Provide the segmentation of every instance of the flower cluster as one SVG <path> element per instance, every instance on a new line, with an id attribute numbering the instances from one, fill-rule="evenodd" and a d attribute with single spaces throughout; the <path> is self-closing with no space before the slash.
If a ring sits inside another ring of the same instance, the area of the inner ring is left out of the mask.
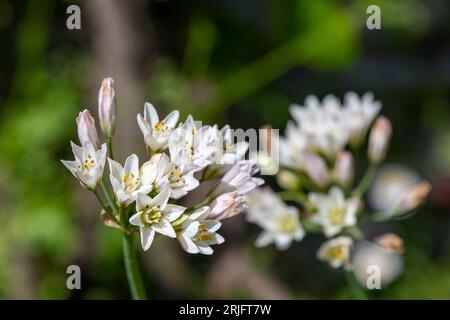
<path id="1" fill-rule="evenodd" d="M 320 101 L 314 96 L 307 97 L 304 106 L 292 105 L 289 109 L 293 119 L 288 122 L 284 137 L 280 138 L 279 144 L 281 169 L 277 175 L 277 182 L 284 190 L 277 193 L 268 188 L 255 189 L 248 196 L 249 206 L 247 220 L 260 226 L 263 230 L 256 242 L 256 246 L 265 246 L 274 243 L 278 249 L 286 249 L 294 241 L 300 241 L 306 233 L 318 232 L 323 234 L 327 239 L 318 250 L 317 257 L 327 262 L 334 268 L 340 267 L 351 268 L 351 254 L 355 241 L 366 241 L 364 234 L 358 227 L 358 223 L 363 217 L 373 221 L 382 221 L 398 217 L 414 210 L 424 202 L 430 190 L 430 184 L 424 181 L 410 188 L 393 204 L 391 212 L 373 213 L 364 212 L 363 198 L 376 172 L 378 165 L 384 160 L 389 144 L 392 131 L 391 123 L 386 117 L 379 115 L 381 103 L 374 100 L 373 95 L 368 92 L 361 97 L 352 92 L 345 95 L 343 102 L 331 95 Z M 368 163 L 367 170 L 357 184 L 354 183 L 355 169 L 354 154 L 366 144 L 368 139 L 367 153 Z M 377 245 L 386 247 L 394 242 L 394 236 L 390 236 L 381 241 L 373 240 Z"/>
<path id="2" fill-rule="evenodd" d="M 212 254 L 213 250 L 210 246 L 224 242 L 224 238 L 216 232 L 221 228 L 221 220 L 238 214 L 247 208 L 244 195 L 263 184 L 263 180 L 254 176 L 258 171 L 256 165 L 243 161 L 248 148 L 247 142 L 234 142 L 230 127 L 204 126 L 189 115 L 184 123 L 179 123 L 179 111 L 173 111 L 161 120 L 153 104 L 145 103 L 143 115 L 138 114 L 137 122 L 143 136 L 149 156 L 141 166 L 137 155 L 133 154 L 128 157 L 123 164 L 113 159 L 112 140 L 116 125 L 116 103 L 113 78 L 105 78 L 102 83 L 99 93 L 99 112 L 100 127 L 107 142 L 101 145 L 94 119 L 86 109 L 77 117 L 78 135 L 81 146 L 71 143 L 75 161 L 61 161 L 80 182 L 83 187 L 94 192 L 103 208 L 102 215 L 106 225 L 116 227 L 127 233 L 139 231 L 143 250 L 150 248 L 156 233 L 169 237 L 178 239 L 183 249 L 190 253 Z M 110 188 L 103 182 L 106 160 L 108 160 Z M 191 199 L 201 199 L 196 203 L 185 206 Z M 97 189 L 102 188 L 103 197 Z M 184 201 L 189 194 L 189 201 Z"/>

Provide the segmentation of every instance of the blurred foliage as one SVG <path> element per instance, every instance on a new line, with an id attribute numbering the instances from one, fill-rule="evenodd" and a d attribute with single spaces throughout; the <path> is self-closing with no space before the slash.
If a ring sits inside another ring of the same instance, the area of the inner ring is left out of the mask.
<path id="1" fill-rule="evenodd" d="M 393 120 L 395 133 L 389 160 L 417 168 L 420 174 L 429 179 L 448 174 L 450 167 L 449 56 L 450 49 L 448 20 L 449 3 L 443 0 L 430 2 L 416 0 L 398 1 L 314 1 L 226 0 L 222 1 L 148 1 L 145 19 L 153 26 L 152 45 L 156 52 L 145 67 L 145 86 L 151 90 L 154 104 L 180 109 L 183 117 L 189 113 L 202 120 L 244 128 L 261 126 L 268 123 L 282 130 L 289 117 L 287 107 L 290 102 L 302 102 L 307 94 L 325 95 L 331 93 L 341 96 L 347 91 L 372 91 L 384 105 L 383 112 Z M 86 222 L 95 224 L 87 229 L 78 203 L 90 195 L 78 189 L 75 181 L 58 161 L 71 156 L 68 141 L 75 139 L 75 117 L 88 98 L 84 94 L 92 53 L 85 37 L 77 37 L 65 28 L 67 1 L 22 1 L 0 0 L 0 257 L 0 298 L 118 298 L 129 297 L 122 268 L 119 232 L 102 227 L 96 216 Z M 450 298 L 449 208 L 432 204 L 411 219 L 392 226 L 406 239 L 405 274 L 387 290 L 368 294 L 372 298 L 426 298 Z M 266 273 L 286 287 L 294 298 L 355 298 L 340 271 L 332 270 L 313 258 L 321 239 L 309 237 L 286 252 L 277 252 L 273 248 L 257 249 L 252 246 L 257 230 L 248 225 L 246 235 L 229 241 L 236 247 L 240 242 L 259 271 Z M 187 291 L 174 296 L 206 297 L 208 269 L 226 248 L 220 248 L 214 258 L 193 257 L 177 252 L 191 269 L 185 270 Z M 65 288 L 66 266 L 79 262 L 83 253 L 82 238 L 90 231 L 93 242 L 88 243 L 93 256 L 83 275 L 83 291 L 71 292 Z M 382 14 L 382 30 L 370 31 L 365 28 L 366 9 L 369 4 L 379 4 Z M 152 297 L 174 297 L 148 271 L 147 283 Z M 252 298 L 247 291 L 237 288 L 230 298 Z"/>

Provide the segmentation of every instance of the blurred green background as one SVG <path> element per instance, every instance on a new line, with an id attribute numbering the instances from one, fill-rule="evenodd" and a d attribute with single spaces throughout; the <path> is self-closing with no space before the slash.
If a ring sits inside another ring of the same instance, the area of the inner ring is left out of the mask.
<path id="1" fill-rule="evenodd" d="M 58 160 L 72 158 L 68 141 L 77 139 L 75 117 L 85 107 L 96 113 L 98 87 L 103 76 L 115 78 L 119 117 L 115 147 L 120 162 L 132 151 L 144 155 L 143 140 L 136 124 L 136 113 L 142 112 L 144 101 L 151 101 L 164 113 L 174 108 L 180 109 L 183 118 L 190 112 L 199 120 L 239 128 L 256 128 L 269 123 L 282 130 L 289 118 L 288 105 L 293 102 L 302 103 L 307 94 L 322 96 L 332 93 L 340 97 L 351 90 L 361 93 L 372 91 L 383 104 L 382 112 L 393 121 L 394 134 L 388 162 L 405 165 L 433 183 L 433 192 L 426 206 L 408 220 L 383 224 L 367 231 L 372 234 L 392 230 L 402 236 L 406 244 L 404 274 L 387 289 L 366 294 L 373 299 L 450 299 L 450 90 L 450 4 L 447 0 L 351 1 L 250 0 L 190 1 L 93 0 L 79 1 L 34 0 L 26 1 L 0 0 L 0 298 L 9 299 L 116 299 L 129 297 L 122 261 L 120 233 L 103 225 L 93 196 L 80 187 Z M 323 239 L 312 235 L 281 253 L 272 248 L 257 249 L 252 245 L 259 229 L 246 224 L 242 216 L 224 223 L 225 244 L 217 247 L 213 257 L 187 255 L 175 241 L 158 239 L 150 251 L 141 255 L 149 297 L 157 298 L 358 298 L 340 270 L 333 270 L 315 258 L 315 252 Z M 82 290 L 66 289 L 66 267 L 72 264 L 80 265 L 82 272 Z M 368 30 L 366 7 L 375 3 L 381 7 L 381 30 Z M 81 30 L 68 30 L 66 9 L 72 3 L 81 7 Z"/>

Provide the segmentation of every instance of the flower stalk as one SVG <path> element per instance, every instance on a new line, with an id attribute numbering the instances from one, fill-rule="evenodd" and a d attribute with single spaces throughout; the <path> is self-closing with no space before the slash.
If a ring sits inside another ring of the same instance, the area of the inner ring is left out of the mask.
<path id="1" fill-rule="evenodd" d="M 123 233 L 122 245 L 123 247 L 123 256 L 125 268 L 127 276 L 128 283 L 131 295 L 134 300 L 143 300 L 147 299 L 143 283 L 141 272 L 139 268 L 137 256 L 137 252 L 133 234 Z M 128 217 L 126 217 L 126 210 L 120 206 L 119 210 L 119 214 L 122 227 L 126 228 Z"/>

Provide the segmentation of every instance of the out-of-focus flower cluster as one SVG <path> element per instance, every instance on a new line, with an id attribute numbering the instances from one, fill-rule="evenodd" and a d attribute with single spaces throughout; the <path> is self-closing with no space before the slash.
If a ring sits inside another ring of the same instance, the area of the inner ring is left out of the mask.
<path id="1" fill-rule="evenodd" d="M 106 143 L 101 144 L 96 128 L 94 119 L 87 110 L 80 113 L 77 121 L 80 146 L 72 142 L 74 161 L 61 161 L 80 182 L 83 187 L 93 192 L 103 208 L 102 215 L 106 225 L 118 228 L 127 233 L 139 231 L 143 250 L 149 250 L 156 233 L 173 238 L 177 238 L 184 250 L 190 253 L 212 254 L 213 250 L 210 246 L 224 242 L 224 238 L 218 233 L 222 220 L 240 213 L 247 207 L 244 195 L 263 184 L 263 180 L 254 176 L 258 171 L 257 166 L 243 160 L 249 145 L 244 141 L 235 143 L 231 129 L 227 126 L 221 129 L 216 126 L 203 125 L 189 116 L 183 123 L 179 123 L 179 111 L 173 111 L 161 120 L 153 104 L 145 103 L 143 115 L 137 115 L 137 122 L 142 133 L 149 156 L 141 165 L 137 155 L 133 154 L 126 159 L 124 165 L 113 159 L 112 140 L 116 126 L 116 103 L 113 78 L 105 78 L 102 83 L 99 93 L 99 121 Z M 110 187 L 103 182 L 105 178 L 104 169 L 107 161 L 109 165 L 109 177 Z M 189 195 L 191 205 L 183 207 L 184 197 Z M 199 199 L 192 205 L 192 199 Z"/>
<path id="2" fill-rule="evenodd" d="M 365 211 L 363 200 L 379 165 L 384 160 L 393 130 L 390 121 L 380 114 L 381 103 L 374 100 L 373 94 L 367 93 L 361 97 L 351 92 L 345 95 L 343 102 L 334 96 L 329 95 L 320 101 L 314 96 L 307 97 L 304 106 L 292 105 L 289 109 L 293 119 L 288 122 L 284 137 L 280 137 L 279 144 L 281 169 L 277 175 L 277 182 L 283 190 L 277 193 L 267 187 L 252 191 L 249 195 L 248 221 L 256 224 L 263 229 L 256 241 L 256 246 L 265 246 L 274 243 L 278 249 L 287 249 L 293 241 L 301 241 L 307 232 L 323 233 L 326 239 L 317 252 L 317 257 L 329 263 L 333 268 L 344 267 L 348 270 L 352 268 L 351 264 L 352 252 L 356 242 L 368 242 L 363 233 L 358 227 L 358 223 L 362 218 L 374 221 L 382 221 L 402 216 L 414 210 L 424 202 L 430 190 L 430 183 L 423 181 L 411 187 L 398 196 L 386 212 L 369 213 Z M 403 251 L 401 239 L 393 234 L 371 242 L 381 248 L 399 254 Z M 367 144 L 367 172 L 355 184 L 355 156 Z"/>

